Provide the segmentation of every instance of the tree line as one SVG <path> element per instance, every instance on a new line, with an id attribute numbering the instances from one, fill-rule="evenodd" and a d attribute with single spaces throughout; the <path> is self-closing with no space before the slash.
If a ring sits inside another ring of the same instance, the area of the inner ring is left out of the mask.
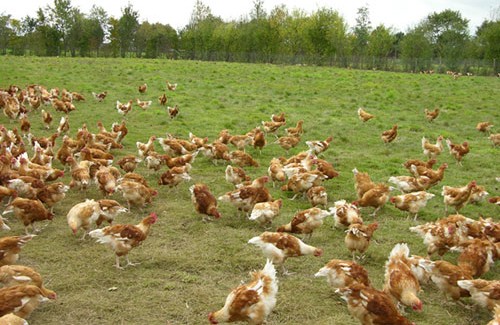
<path id="1" fill-rule="evenodd" d="M 178 31 L 168 24 L 139 22 L 139 13 L 130 4 L 121 10 L 121 18 L 110 17 L 102 7 L 94 5 L 88 13 L 83 13 L 68 0 L 54 0 L 53 4 L 37 10 L 36 17 L 27 16 L 19 21 L 4 13 L 0 15 L 0 53 L 14 55 L 107 57 L 168 58 L 298 64 L 334 65 L 344 67 L 412 71 L 450 70 L 466 72 L 474 68 L 478 74 L 497 74 L 500 70 L 500 19 L 500 7 L 493 12 L 491 20 L 485 20 L 471 36 L 469 32 L 469 21 L 458 12 L 449 9 L 431 13 L 418 24 L 405 32 L 397 31 L 383 25 L 371 26 L 368 7 L 358 8 L 355 26 L 349 26 L 338 11 L 327 8 L 321 8 L 309 14 L 299 9 L 290 10 L 284 5 L 275 6 L 269 13 L 264 9 L 263 0 L 254 0 L 251 12 L 238 20 L 225 21 L 212 13 L 210 8 L 200 0 L 195 3 L 189 23 Z"/>

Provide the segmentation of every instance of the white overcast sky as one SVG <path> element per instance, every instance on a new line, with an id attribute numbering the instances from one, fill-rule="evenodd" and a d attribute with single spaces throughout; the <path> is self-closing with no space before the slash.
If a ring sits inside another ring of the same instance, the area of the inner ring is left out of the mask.
<path id="1" fill-rule="evenodd" d="M 336 10 L 344 17 L 350 27 L 354 26 L 358 7 L 367 6 L 369 9 L 370 19 L 373 27 L 383 24 L 387 27 L 392 27 L 396 30 L 404 32 L 417 24 L 432 12 L 440 12 L 447 9 L 461 12 L 462 17 L 468 19 L 472 35 L 476 29 L 485 19 L 491 19 L 492 11 L 500 7 L 500 0 L 348 0 L 339 0 L 335 1 L 317 0 L 263 0 L 264 6 L 268 14 L 276 5 L 285 4 L 289 10 L 298 8 L 310 13 L 324 7 Z M 89 13 L 93 4 L 104 8 L 108 15 L 120 18 L 122 9 L 130 3 L 139 14 L 139 21 L 157 22 L 170 25 L 176 29 L 181 29 L 188 23 L 196 1 L 189 0 L 71 0 L 72 7 L 77 7 L 84 13 Z M 202 0 L 202 3 L 210 7 L 212 14 L 220 17 L 225 21 L 238 19 L 249 14 L 253 7 L 253 0 Z M 14 18 L 20 19 L 26 16 L 36 17 L 36 11 L 49 5 L 53 6 L 55 0 L 0 0 L 0 13 L 9 14 Z"/>

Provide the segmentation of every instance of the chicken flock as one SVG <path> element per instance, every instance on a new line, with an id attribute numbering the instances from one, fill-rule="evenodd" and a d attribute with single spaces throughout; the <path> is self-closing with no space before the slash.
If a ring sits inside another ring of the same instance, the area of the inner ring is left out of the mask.
<path id="1" fill-rule="evenodd" d="M 460 143 L 438 136 L 435 141 L 423 137 L 421 142 L 422 154 L 428 160 L 412 159 L 401 162 L 409 174 L 388 176 L 387 182 L 374 182 L 368 172 L 352 167 L 354 202 L 340 199 L 329 205 L 326 185 L 340 175 L 332 163 L 322 158 L 335 139 L 331 134 L 322 139 L 305 139 L 304 119 L 291 123 L 282 111 L 243 134 L 233 134 L 228 130 L 221 130 L 214 141 L 190 133 L 186 140 L 168 133 L 164 136 L 148 135 L 132 147 L 124 139 L 128 133 L 126 117 L 134 108 L 149 109 L 154 101 L 135 98 L 122 102 L 116 99 L 116 110 L 123 120 L 112 124 L 108 131 L 101 122 L 97 122 L 97 133 L 92 133 L 90 123 L 76 126 L 71 125 L 71 112 L 77 110 L 78 102 L 87 100 L 81 94 L 55 88 L 49 90 L 40 85 L 30 85 L 24 89 L 14 86 L 0 91 L 0 105 L 8 122 L 0 126 L 0 195 L 5 204 L 0 223 L 2 231 L 11 231 L 6 215 L 13 214 L 23 225 L 25 234 L 0 238 L 0 316 L 27 318 L 42 301 L 57 299 L 56 293 L 43 285 L 42 276 L 30 267 L 17 264 L 22 248 L 44 233 L 37 225 L 47 225 L 55 216 L 58 203 L 64 200 L 68 191 L 83 193 L 97 191 L 102 199 L 86 199 L 73 205 L 65 214 L 70 232 L 74 235 L 82 231 L 81 241 L 89 237 L 110 247 L 115 254 L 115 268 L 122 269 L 134 265 L 129 259 L 128 253 L 147 239 L 154 224 L 160 219 L 156 212 L 145 213 L 159 195 L 159 186 L 174 188 L 193 179 L 191 172 L 199 158 L 210 160 L 214 166 L 224 165 L 225 172 L 219 176 L 234 188 L 226 193 L 213 193 L 207 184 L 196 182 L 188 187 L 193 208 L 203 222 L 215 222 L 224 216 L 219 207 L 223 205 L 255 223 L 256 235 L 247 241 L 263 252 L 263 269 L 251 273 L 251 280 L 230 292 L 222 308 L 208 314 L 209 323 L 245 321 L 251 324 L 263 324 L 272 313 L 279 295 L 279 280 L 284 281 L 291 272 L 284 266 L 288 258 L 320 257 L 330 253 L 328 249 L 314 246 L 314 233 L 331 217 L 335 228 L 345 231 L 344 246 L 352 255 L 352 260 L 332 259 L 316 273 L 315 277 L 326 277 L 327 282 L 346 303 L 348 311 L 363 324 L 412 324 L 410 311 L 424 311 L 422 287 L 432 283 L 448 297 L 457 300 L 467 296 L 500 318 L 500 281 L 480 279 L 500 256 L 500 224 L 489 218 L 472 219 L 459 214 L 465 206 L 483 201 L 489 192 L 474 180 L 464 184 L 442 185 L 442 196 L 446 217 L 410 227 L 410 232 L 422 237 L 428 256 L 411 255 L 407 243 L 397 243 L 388 255 L 382 289 L 377 289 L 362 264 L 375 234 L 383 225 L 376 220 L 365 222 L 367 211 L 371 211 L 372 220 L 389 203 L 418 223 L 418 213 L 438 195 L 428 191 L 442 182 L 449 164 L 436 165 L 446 148 L 456 162 L 456 168 L 461 168 L 471 149 L 467 141 Z M 302 200 L 310 204 L 309 208 L 298 211 L 283 225 L 274 222 L 287 200 Z M 268 164 L 257 157 L 262 151 L 277 145 L 286 156 L 275 157 Z M 37 137 L 31 128 L 30 119 L 41 118 L 44 128 L 53 132 L 50 137 Z M 120 214 L 132 212 L 142 215 L 138 224 L 113 224 Z M 387 147 L 398 138 L 399 125 L 394 125 L 379 136 Z M 477 124 L 478 131 L 487 133 L 494 146 L 498 145 L 498 134 L 491 134 L 491 122 Z M 165 93 L 157 98 L 161 108 L 169 101 L 166 92 L 175 92 L 178 86 L 167 81 Z M 246 171 L 264 164 L 268 173 L 252 179 Z M 437 108 L 433 111 L 425 110 L 423 118 L 430 124 L 443 113 Z M 359 107 L 357 113 L 360 120 L 368 124 L 376 116 Z M 149 184 L 145 175 L 136 171 L 143 166 L 158 179 L 157 184 Z M 164 110 L 171 121 L 181 113 L 177 104 Z M 447 262 L 441 258 L 449 251 L 460 252 L 456 263 Z M 91 94 L 100 105 L 107 102 L 108 91 Z M 150 91 L 146 83 L 137 86 L 139 95 L 145 97 Z M 289 157 L 289 150 L 302 144 L 309 148 Z M 137 154 L 120 155 L 120 150 L 126 147 Z M 56 129 L 52 123 L 56 114 L 62 116 Z M 276 191 L 282 191 L 285 199 L 272 197 Z M 250 146 L 257 151 L 254 157 L 247 150 Z M 498 205 L 498 196 L 488 201 Z M 451 207 L 456 214 L 447 215 Z M 441 260 L 431 259 L 435 253 Z M 119 263 L 122 256 L 127 264 Z"/>

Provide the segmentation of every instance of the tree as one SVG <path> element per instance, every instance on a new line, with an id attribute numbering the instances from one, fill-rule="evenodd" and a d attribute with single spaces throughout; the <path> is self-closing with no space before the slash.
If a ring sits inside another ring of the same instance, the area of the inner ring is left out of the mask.
<path id="1" fill-rule="evenodd" d="M 476 33 L 476 42 L 479 49 L 477 54 L 482 58 L 489 59 L 493 59 L 495 63 L 494 72 L 496 75 L 500 70 L 500 20 L 496 21 L 484 21 L 482 25 L 478 29 Z"/>
<path id="2" fill-rule="evenodd" d="M 360 7 L 357 12 L 356 24 L 354 28 L 354 37 L 355 35 L 354 44 L 354 52 L 361 57 L 365 55 L 367 49 L 368 41 L 371 30 L 371 23 L 369 19 L 369 11 L 368 7 Z"/>
<path id="3" fill-rule="evenodd" d="M 128 6 L 122 9 L 122 15 L 118 21 L 118 29 L 117 31 L 120 48 L 120 53 L 121 57 L 125 57 L 127 52 L 132 51 L 132 46 L 134 43 L 139 24 L 138 20 L 139 16 L 138 12 L 134 10 L 132 5 L 128 3 Z"/>
<path id="4" fill-rule="evenodd" d="M 0 50 L 2 54 L 6 54 L 9 46 L 9 42 L 13 35 L 13 33 L 12 29 L 10 25 L 11 17 L 10 15 L 0 15 Z"/>
<path id="5" fill-rule="evenodd" d="M 432 57 L 432 48 L 431 44 L 425 35 L 425 31 L 417 27 L 416 29 L 410 30 L 400 42 L 401 52 L 401 56 L 406 65 L 406 68 L 412 71 L 418 71 L 426 69 L 429 67 L 429 61 Z"/>
<path id="6" fill-rule="evenodd" d="M 383 25 L 380 25 L 372 31 L 369 37 L 367 54 L 372 57 L 375 68 L 381 68 L 382 65 L 386 63 L 389 56 L 393 47 L 395 36 L 391 32 L 391 30 Z"/>
<path id="7" fill-rule="evenodd" d="M 99 56 L 99 51 L 101 47 L 104 42 L 109 42 L 110 28 L 109 19 L 107 14 L 105 10 L 101 7 L 93 5 L 90 12 L 88 21 L 86 27 L 88 31 L 89 37 L 89 46 L 90 50 L 96 51 L 96 55 Z"/>
<path id="8" fill-rule="evenodd" d="M 435 57 L 446 59 L 449 70 L 450 69 L 455 69 L 459 60 L 461 60 L 464 56 L 466 46 L 469 39 L 468 32 L 468 20 L 461 17 L 460 12 L 448 9 L 438 13 L 433 13 L 427 16 L 422 25 L 422 26 L 433 47 Z"/>
<path id="9" fill-rule="evenodd" d="M 69 42 L 68 35 L 72 27 L 75 22 L 75 17 L 73 16 L 79 12 L 72 9 L 71 0 L 54 0 L 54 7 L 47 6 L 46 10 L 48 14 L 48 18 L 47 22 L 59 36 L 62 43 L 62 48 L 64 55 L 68 47 Z"/>
<path id="10" fill-rule="evenodd" d="M 212 15 L 210 8 L 202 3 L 200 0 L 197 0 L 194 7 L 189 23 L 181 32 L 180 36 L 182 49 L 189 52 L 192 59 L 200 59 L 207 58 L 212 46 L 212 38 L 213 32 L 219 25 L 223 23 L 221 19 Z"/>

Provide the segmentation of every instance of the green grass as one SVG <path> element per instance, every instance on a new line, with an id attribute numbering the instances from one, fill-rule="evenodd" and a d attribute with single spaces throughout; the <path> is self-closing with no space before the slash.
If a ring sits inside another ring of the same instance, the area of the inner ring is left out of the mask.
<path id="1" fill-rule="evenodd" d="M 321 67 L 303 67 L 184 61 L 111 59 L 27 58 L 0 57 L 1 88 L 14 84 L 22 87 L 34 83 L 83 93 L 88 100 L 76 104 L 77 110 L 70 113 L 71 137 L 84 122 L 92 132 L 97 132 L 96 122 L 101 121 L 109 129 L 112 123 L 122 119 L 115 109 L 116 100 L 125 101 L 136 98 L 154 100 L 153 106 L 146 111 L 135 108 L 127 117 L 128 135 L 124 141 L 125 149 L 112 151 L 117 160 L 124 155 L 137 153 L 135 141 L 145 142 L 151 135 L 164 136 L 167 132 L 186 139 L 189 132 L 214 140 L 221 129 L 228 129 L 233 134 L 244 134 L 274 114 L 285 111 L 289 127 L 302 118 L 305 131 L 301 144 L 290 151 L 290 155 L 306 150 L 305 140 L 322 140 L 333 134 L 333 143 L 324 156 L 340 173 L 339 177 L 325 183 L 331 204 L 338 199 L 355 200 L 352 171 L 355 167 L 370 174 L 374 181 L 385 182 L 390 176 L 408 174 L 401 165 L 407 158 L 423 158 L 419 140 L 424 136 L 434 139 L 440 134 L 457 142 L 469 141 L 472 149 L 460 168 L 446 151 L 437 159 L 450 165 L 442 183 L 430 190 L 436 196 L 421 213 L 419 223 L 435 220 L 445 215 L 441 194 L 441 185 L 462 186 L 473 178 L 493 196 L 499 195 L 498 152 L 484 135 L 475 130 L 475 123 L 488 120 L 499 126 L 500 79 L 481 77 L 453 79 L 443 75 L 418 75 L 373 71 L 344 70 Z M 152 210 L 161 218 L 144 244 L 131 252 L 130 259 L 141 264 L 121 272 L 113 267 L 114 257 L 109 249 L 89 239 L 81 241 L 73 236 L 66 223 L 66 214 L 73 205 L 87 198 L 100 198 L 100 193 L 93 188 L 87 195 L 72 190 L 55 208 L 56 218 L 33 240 L 22 251 L 19 263 L 34 267 L 42 274 L 48 286 L 59 294 L 58 300 L 45 304 L 34 311 L 29 320 L 33 324 L 205 324 L 208 312 L 221 308 L 229 291 L 248 277 L 248 272 L 263 267 L 265 260 L 259 250 L 245 242 L 263 231 L 258 225 L 237 216 L 234 206 L 219 204 L 223 218 L 212 223 L 203 223 L 192 207 L 188 187 L 195 182 L 205 182 L 217 197 L 232 188 L 224 179 L 225 165 L 216 166 L 200 155 L 193 164 L 192 181 L 171 189 L 156 186 L 160 173 L 153 173 L 141 165 L 138 169 L 159 192 L 158 198 L 142 212 L 136 209 L 117 218 L 118 223 L 135 223 Z M 277 304 L 267 324 L 356 324 L 345 306 L 323 279 L 315 279 L 312 275 L 332 258 L 350 259 L 350 255 L 344 246 L 342 229 L 332 230 L 332 218 L 314 234 L 310 244 L 324 248 L 324 256 L 289 259 L 285 265 L 296 274 L 280 278 Z M 362 265 L 366 267 L 375 286 L 381 288 L 383 282 L 384 264 L 391 249 L 397 242 L 408 242 L 412 253 L 424 255 L 426 251 L 421 239 L 407 229 L 415 223 L 406 220 L 406 215 L 389 204 L 377 216 L 380 227 Z M 407 317 L 418 324 L 485 324 L 491 319 L 490 313 L 479 308 L 468 310 L 453 303 L 444 303 L 442 295 L 433 284 L 423 287 L 424 312 L 420 313 L 408 312 Z M 310 207 L 304 199 L 290 201 L 292 194 L 270 188 L 273 197 L 285 199 L 281 214 L 274 222 L 275 226 L 288 222 L 295 212 Z M 285 151 L 275 144 L 267 144 L 261 155 L 251 147 L 247 150 L 262 163 L 260 168 L 245 168 L 253 178 L 266 174 L 268 164 L 272 157 L 285 155 Z M 170 120 L 165 109 L 156 100 L 165 90 L 165 79 L 179 84 L 176 93 L 168 92 L 169 105 L 179 104 L 180 112 L 176 119 Z M 476 219 L 481 215 L 498 219 L 498 207 L 485 202 L 463 208 L 462 214 Z M 44 130 L 37 112 L 31 114 L 32 132 L 38 136 L 53 133 L 61 115 L 49 108 L 56 120 L 52 130 Z M 401 127 L 396 142 L 384 146 L 379 134 L 396 123 Z M 441 115 L 433 124 L 424 120 L 423 109 L 441 107 Z M 355 111 L 359 106 L 377 116 L 366 124 L 359 121 Z M 13 230 L 1 235 L 15 235 L 23 232 L 22 225 L 11 217 L 9 223 Z M 93 100 L 91 93 L 106 90 L 110 93 L 102 104 Z M 488 279 L 499 279 L 500 270 L 497 263 L 484 277 Z M 1 114 L 0 122 L 10 129 L 18 125 Z M 147 95 L 138 95 L 137 86 L 145 82 L 149 85 Z M 444 258 L 454 263 L 458 254 L 449 252 Z M 369 208 L 363 210 L 366 222 L 371 222 Z M 111 197 L 123 203 L 120 193 Z M 63 181 L 69 184 L 69 175 Z"/>

